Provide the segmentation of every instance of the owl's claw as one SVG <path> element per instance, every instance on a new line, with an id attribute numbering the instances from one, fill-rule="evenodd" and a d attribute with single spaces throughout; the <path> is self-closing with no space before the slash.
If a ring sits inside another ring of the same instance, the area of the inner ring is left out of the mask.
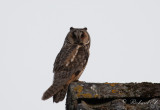
<path id="1" fill-rule="evenodd" d="M 74 80 L 76 81 L 73 82 L 85 83 L 85 81 Z"/>
<path id="2" fill-rule="evenodd" d="M 73 82 L 78 82 L 80 80 L 76 80 Z"/>

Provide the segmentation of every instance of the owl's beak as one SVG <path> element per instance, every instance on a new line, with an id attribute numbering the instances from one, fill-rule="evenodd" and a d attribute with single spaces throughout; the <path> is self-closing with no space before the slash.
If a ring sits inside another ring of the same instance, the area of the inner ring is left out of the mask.
<path id="1" fill-rule="evenodd" d="M 83 45 L 83 43 L 78 43 L 81 45 Z"/>
<path id="2" fill-rule="evenodd" d="M 79 40 L 79 45 L 83 45 L 83 42 L 81 38 Z"/>

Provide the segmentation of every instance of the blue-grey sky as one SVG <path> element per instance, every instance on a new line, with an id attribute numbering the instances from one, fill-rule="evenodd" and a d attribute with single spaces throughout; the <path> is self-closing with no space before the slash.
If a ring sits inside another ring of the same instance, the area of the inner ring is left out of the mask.
<path id="1" fill-rule="evenodd" d="M 160 82 L 159 78 L 160 76 L 160 0 L 78 0 L 4 0 L 0 0 L 0 48 L 1 52 L 0 63 L 1 68 L 0 71 L 0 100 L 0 110 L 54 110 L 64 110 L 65 106 L 65 101 L 55 104 L 52 103 L 52 99 L 42 102 L 41 97 L 43 93 L 51 84 L 53 80 L 53 75 L 52 70 L 54 61 L 63 44 L 65 37 L 71 26 L 78 28 L 87 27 L 91 37 L 91 45 L 89 62 L 85 70 L 80 79 L 87 82 L 142 82 L 146 81 L 151 82 Z"/>

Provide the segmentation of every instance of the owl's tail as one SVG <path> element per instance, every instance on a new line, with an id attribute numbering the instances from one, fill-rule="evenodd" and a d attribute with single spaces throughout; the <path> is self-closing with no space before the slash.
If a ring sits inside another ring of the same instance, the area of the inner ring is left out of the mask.
<path id="1" fill-rule="evenodd" d="M 63 89 L 62 89 L 53 96 L 53 102 L 59 103 L 58 102 L 63 100 L 65 97 L 66 93 L 68 89 L 68 85 L 65 85 Z"/>
<path id="2" fill-rule="evenodd" d="M 63 88 L 63 87 L 64 86 L 60 87 L 54 84 L 52 84 L 44 93 L 42 97 L 42 100 L 44 100 L 48 99 L 54 95 Z"/>
<path id="3" fill-rule="evenodd" d="M 68 85 L 65 85 L 60 87 L 54 84 L 52 84 L 46 91 L 46 93 L 45 91 L 42 97 L 42 100 L 44 100 L 48 99 L 53 96 L 53 102 L 57 102 L 56 103 L 63 100 L 67 91 L 68 87 Z"/>

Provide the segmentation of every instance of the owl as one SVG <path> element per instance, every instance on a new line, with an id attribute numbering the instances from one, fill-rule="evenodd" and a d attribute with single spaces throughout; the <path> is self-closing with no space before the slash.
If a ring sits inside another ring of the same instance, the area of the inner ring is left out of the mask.
<path id="1" fill-rule="evenodd" d="M 43 95 L 42 100 L 45 100 L 53 96 L 53 102 L 59 103 L 58 102 L 63 100 L 65 97 L 68 87 L 71 82 L 78 81 L 78 80 L 85 68 L 88 61 L 89 55 L 90 41 L 90 37 L 87 31 L 87 28 L 75 28 L 71 27 L 69 32 L 66 37 L 63 45 L 58 55 L 57 56 L 55 61 L 53 70 L 54 74 L 54 78 L 53 83 L 46 91 Z"/>

